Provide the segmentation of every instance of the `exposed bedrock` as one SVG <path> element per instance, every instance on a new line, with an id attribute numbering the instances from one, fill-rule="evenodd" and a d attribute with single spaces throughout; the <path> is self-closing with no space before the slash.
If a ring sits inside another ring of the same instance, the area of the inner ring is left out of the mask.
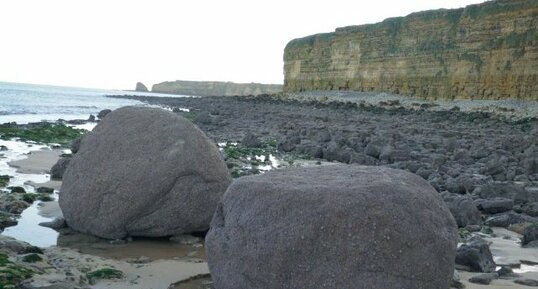
<path id="1" fill-rule="evenodd" d="M 456 223 L 440 196 L 427 182 L 418 176 L 404 171 L 381 167 L 350 165 L 333 165 L 318 167 L 273 170 L 262 175 L 242 177 L 234 181 L 225 194 L 211 224 L 211 228 L 206 237 L 206 246 L 210 271 L 216 288 L 222 289 L 243 288 L 273 289 L 280 288 L 366 288 L 370 289 L 403 288 L 447 288 L 453 275 L 456 245 L 458 240 Z"/>
<path id="2" fill-rule="evenodd" d="M 59 202 L 67 224 L 75 230 L 105 238 L 115 239 L 130 236 L 147 236 L 152 237 L 176 235 L 196 231 L 207 230 L 212 216 L 219 200 L 231 181 L 229 173 L 216 146 L 194 125 L 185 119 L 163 109 L 132 107 L 125 107 L 112 112 L 98 124 L 92 132 L 87 134 L 81 141 L 79 150 L 72 158 L 63 178 Z"/>
<path id="3" fill-rule="evenodd" d="M 497 0 L 453 10 L 439 10 L 414 13 L 404 17 L 391 18 L 376 24 L 337 28 L 335 32 L 313 35 L 288 42 L 284 55 L 285 84 L 283 89 L 288 92 L 310 90 L 351 90 L 387 92 L 434 99 L 470 98 L 475 99 L 527 99 L 538 100 L 538 0 Z"/>

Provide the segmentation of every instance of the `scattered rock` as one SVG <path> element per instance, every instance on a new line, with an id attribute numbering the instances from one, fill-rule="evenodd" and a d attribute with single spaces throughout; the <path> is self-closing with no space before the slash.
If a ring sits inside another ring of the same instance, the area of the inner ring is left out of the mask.
<path id="1" fill-rule="evenodd" d="M 73 154 L 77 153 L 80 147 L 80 144 L 82 140 L 83 136 L 80 137 L 74 140 L 71 144 L 70 149 L 72 153 Z"/>
<path id="2" fill-rule="evenodd" d="M 514 273 L 511 267 L 503 265 L 500 269 L 496 271 L 499 277 L 499 278 L 503 279 L 504 278 L 514 278 L 519 276 L 518 274 Z"/>
<path id="3" fill-rule="evenodd" d="M 450 288 L 460 289 L 464 289 L 465 287 L 465 286 L 461 281 L 460 277 L 457 271 L 455 270 L 453 274 L 453 277 L 450 284 Z"/>
<path id="4" fill-rule="evenodd" d="M 43 222 L 39 223 L 40 226 L 47 227 L 56 230 L 58 230 L 66 227 L 66 223 L 64 218 L 62 217 L 58 217 L 53 220 L 48 222 Z"/>
<path id="5" fill-rule="evenodd" d="M 486 213 L 491 214 L 499 213 L 504 212 L 511 210 L 514 205 L 514 201 L 512 199 L 504 198 L 494 198 L 490 199 L 480 199 L 475 201 L 475 203 L 478 209 Z"/>
<path id="6" fill-rule="evenodd" d="M 493 280 L 498 278 L 498 277 L 497 273 L 485 273 L 487 274 L 482 274 L 474 276 L 469 279 L 469 282 L 479 284 L 485 285 L 489 285 Z"/>
<path id="7" fill-rule="evenodd" d="M 194 122 L 198 124 L 212 124 L 213 120 L 213 117 L 207 112 L 200 112 L 202 113 L 198 113 L 194 119 Z"/>
<path id="8" fill-rule="evenodd" d="M 526 214 L 534 217 L 538 217 L 538 202 L 531 202 L 533 203 L 528 203 L 523 205 L 521 211 Z"/>
<path id="9" fill-rule="evenodd" d="M 467 267 L 469 271 L 474 272 L 481 272 L 490 273 L 495 271 L 495 264 L 491 252 L 489 248 L 489 244 L 484 240 L 477 236 L 473 236 L 467 243 L 463 244 L 457 249 L 456 256 L 456 264 L 461 265 Z"/>
<path id="10" fill-rule="evenodd" d="M 514 283 L 523 285 L 528 286 L 534 287 L 538 287 L 538 280 L 532 279 L 518 279 L 514 281 Z"/>
<path id="11" fill-rule="evenodd" d="M 538 240 L 538 223 L 531 224 L 533 225 L 528 226 L 524 229 L 522 241 L 522 245 L 526 245 L 533 241 Z"/>
<path id="12" fill-rule="evenodd" d="M 469 225 L 477 225 L 481 224 L 481 218 L 480 213 L 470 196 L 461 195 L 457 194 L 451 194 L 445 191 L 442 195 L 443 199 L 448 206 L 458 225 L 458 227 L 465 227 Z"/>
<path id="13" fill-rule="evenodd" d="M 55 191 L 54 190 L 53 188 L 45 187 L 38 187 L 36 190 L 37 193 L 44 194 L 51 194 Z"/>
<path id="14" fill-rule="evenodd" d="M 79 151 L 74 155 L 64 176 L 60 192 L 59 203 L 66 221 L 69 226 L 78 231 L 110 239 L 122 239 L 129 236 L 145 236 L 152 237 L 176 235 L 208 229 L 211 218 L 219 200 L 231 181 L 228 170 L 216 146 L 195 126 L 185 119 L 171 112 L 160 109 L 135 107 L 123 107 L 111 113 L 83 138 Z M 125 200 L 129 200 L 129 205 L 125 206 Z"/>
<path id="15" fill-rule="evenodd" d="M 372 167 L 349 165 L 333 165 L 318 167 L 273 170 L 262 175 L 243 177 L 235 180 L 226 192 L 217 210 L 206 238 L 206 246 L 209 267 L 216 288 L 361 288 L 445 288 L 453 278 L 455 247 L 458 239 L 455 222 L 438 194 L 425 180 L 408 172 L 381 167 Z"/>
<path id="16" fill-rule="evenodd" d="M 104 109 L 100 111 L 97 116 L 98 119 L 102 119 L 112 111 L 109 109 Z"/>
<path id="17" fill-rule="evenodd" d="M 244 138 L 243 138 L 241 142 L 243 146 L 248 147 L 254 148 L 258 148 L 262 147 L 263 144 L 262 143 L 256 135 L 249 133 L 248 132 Z"/>
<path id="18" fill-rule="evenodd" d="M 537 218 L 522 214 L 519 214 L 512 211 L 509 212 L 501 213 L 493 215 L 486 219 L 484 223 L 485 225 L 493 227 L 503 227 L 505 228 L 515 224 L 529 222 L 538 222 L 538 218 Z"/>
<path id="19" fill-rule="evenodd" d="M 50 171 L 51 177 L 51 179 L 56 180 L 62 180 L 63 176 L 69 165 L 71 160 L 71 158 L 69 158 L 61 157 L 51 169 Z"/>

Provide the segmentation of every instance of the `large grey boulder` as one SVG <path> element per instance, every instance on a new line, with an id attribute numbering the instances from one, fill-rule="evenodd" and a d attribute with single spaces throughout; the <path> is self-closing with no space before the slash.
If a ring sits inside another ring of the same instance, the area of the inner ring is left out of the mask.
<path id="1" fill-rule="evenodd" d="M 208 262 L 215 288 L 222 289 L 251 288 L 263 289 L 304 288 L 357 288 L 379 289 L 394 288 L 412 289 L 448 288 L 453 275 L 455 252 L 458 238 L 456 224 L 448 209 L 436 191 L 422 177 L 403 171 L 381 167 L 346 165 L 331 165 L 319 167 L 275 170 L 262 175 L 242 177 L 234 181 L 225 194 L 216 212 L 206 239 Z"/>
<path id="2" fill-rule="evenodd" d="M 68 168 L 63 177 L 59 202 L 67 224 L 75 230 L 105 238 L 115 239 L 130 236 L 147 236 L 152 237 L 176 235 L 196 231 L 207 230 L 218 202 L 231 181 L 229 173 L 216 146 L 195 126 L 185 119 L 165 110 L 153 108 L 125 107 L 112 112 L 82 139 L 79 151 L 74 155 Z"/>

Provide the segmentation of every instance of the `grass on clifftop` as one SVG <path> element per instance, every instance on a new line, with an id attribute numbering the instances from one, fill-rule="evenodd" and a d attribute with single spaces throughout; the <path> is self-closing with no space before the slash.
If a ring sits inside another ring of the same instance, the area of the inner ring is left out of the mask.
<path id="1" fill-rule="evenodd" d="M 7 140 L 14 138 L 18 138 L 23 141 L 33 141 L 33 142 L 50 144 L 51 143 L 64 144 L 69 144 L 74 140 L 81 136 L 85 131 L 80 129 L 73 128 L 62 124 L 48 123 L 41 123 L 33 125 L 18 125 L 6 124 L 0 125 L 0 139 Z"/>

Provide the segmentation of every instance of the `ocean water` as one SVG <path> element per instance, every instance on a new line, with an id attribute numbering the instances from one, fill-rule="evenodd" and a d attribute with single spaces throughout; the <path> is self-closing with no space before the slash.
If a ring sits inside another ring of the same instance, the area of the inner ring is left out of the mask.
<path id="1" fill-rule="evenodd" d="M 101 109 L 115 109 L 124 106 L 134 105 L 139 106 L 146 105 L 136 100 L 109 98 L 104 96 L 109 95 L 138 95 L 171 96 L 160 94 L 132 92 L 133 91 L 107 90 L 40 85 L 12 83 L 0 82 L 0 123 L 11 122 L 23 123 L 43 121 L 54 121 L 60 119 L 70 120 L 71 119 L 87 119 L 91 114 L 96 115 Z"/>

